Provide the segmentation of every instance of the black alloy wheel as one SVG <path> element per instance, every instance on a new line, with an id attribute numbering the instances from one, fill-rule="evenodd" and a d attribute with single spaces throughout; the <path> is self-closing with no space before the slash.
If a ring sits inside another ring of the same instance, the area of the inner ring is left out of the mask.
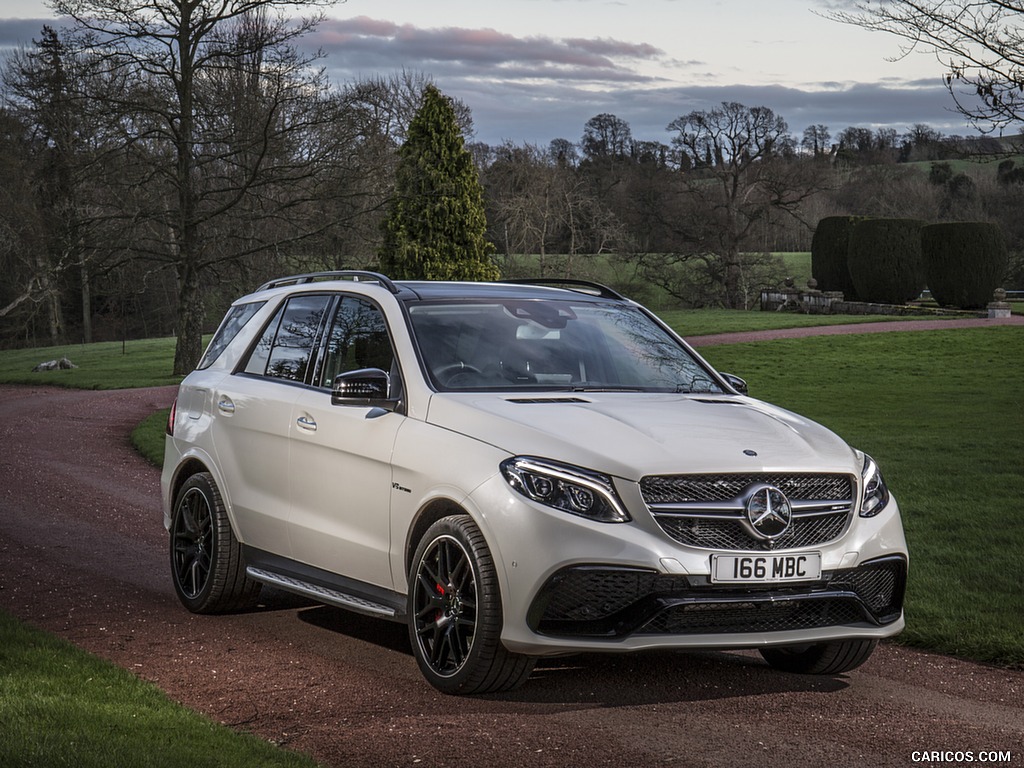
<path id="1" fill-rule="evenodd" d="M 177 495 L 173 510 L 170 534 L 170 558 L 173 584 L 180 601 L 193 613 L 219 613 L 249 609 L 257 604 L 261 585 L 246 576 L 241 550 L 232 530 L 219 490 L 209 473 L 199 473 L 190 477 L 182 486 Z"/>
<path id="2" fill-rule="evenodd" d="M 445 693 L 466 694 L 511 690 L 525 681 L 533 667 L 534 659 L 506 651 L 500 640 L 502 621 L 501 604 L 496 572 L 490 552 L 482 535 L 469 517 L 451 516 L 437 521 L 421 540 L 414 558 L 409 591 L 410 640 L 421 671 L 430 683 Z"/>

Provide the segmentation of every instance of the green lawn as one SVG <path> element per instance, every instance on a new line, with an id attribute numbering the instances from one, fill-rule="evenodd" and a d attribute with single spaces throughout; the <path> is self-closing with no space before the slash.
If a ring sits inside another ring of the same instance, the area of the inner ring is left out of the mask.
<path id="1" fill-rule="evenodd" d="M 985 661 L 1024 667 L 1024 634 L 1020 630 L 1024 599 L 1018 583 L 1024 566 L 1024 527 L 1019 524 L 1020 503 L 1024 496 L 1024 389 L 1020 385 L 1019 361 L 1024 360 L 1024 328 L 990 327 L 965 330 L 832 336 L 700 348 L 701 353 L 718 368 L 745 377 L 753 395 L 818 420 L 878 460 L 901 505 L 912 556 L 907 608 L 908 626 L 901 640 L 916 646 Z M 740 318 L 720 318 L 713 312 L 664 313 L 667 320 L 685 335 L 694 327 L 766 328 L 759 317 L 778 313 L 732 313 Z M 165 412 L 153 414 L 133 435 L 133 441 L 155 463 L 162 461 Z"/>
<path id="2" fill-rule="evenodd" d="M 174 350 L 174 338 L 166 337 L 153 339 L 9 350 L 0 350 L 0 383 L 41 384 L 84 389 L 104 389 L 160 386 L 179 383 L 181 378 L 171 375 Z M 686 337 L 722 333 L 823 325 L 874 322 L 893 320 L 891 316 L 817 316 L 796 313 L 718 310 L 666 310 L 659 315 Z M 76 369 L 32 372 L 36 364 L 65 357 L 76 365 Z"/>
<path id="3" fill-rule="evenodd" d="M 912 556 L 905 631 L 899 641 L 930 650 L 1024 668 L 1024 593 L 1019 585 L 1024 566 L 1024 528 L 1019 521 L 1024 490 L 1024 389 L 1020 382 L 1020 361 L 1024 359 L 1024 330 L 1013 326 L 963 330 L 822 337 L 702 348 L 701 353 L 717 367 L 747 378 L 753 395 L 817 419 L 878 460 L 902 509 Z M 0 766 L 212 765 L 210 755 L 217 754 L 216 765 L 310 765 L 247 736 L 237 736 L 177 707 L 132 676 L 0 614 L 0 709 L 5 735 L 0 741 Z M 129 343 L 123 355 L 120 343 L 71 348 L 67 354 L 81 369 L 41 374 L 29 372 L 37 362 L 57 356 L 50 350 L 0 351 L 0 381 L 96 387 L 168 385 L 173 339 Z M 668 312 L 663 315 L 685 336 L 776 327 L 821 320 L 777 313 Z M 165 411 L 142 422 L 132 438 L 157 464 L 161 460 Z"/>
<path id="4" fill-rule="evenodd" d="M 108 342 L 85 345 L 72 345 L 0 351 L 0 383 L 39 384 L 85 389 L 107 389 L 158 386 L 180 383 L 181 377 L 172 376 L 174 348 L 174 338 L 159 338 L 121 342 Z M 38 364 L 65 357 L 78 368 L 74 369 L 32 372 Z"/>
<path id="5" fill-rule="evenodd" d="M 6 768 L 174 768 L 185 766 L 216 768 L 313 768 L 316 764 L 308 758 L 278 748 L 251 735 L 236 733 L 176 704 L 155 687 L 136 678 L 128 672 L 92 656 L 59 639 L 25 625 L 0 611 L 0 764 Z"/>
<path id="6" fill-rule="evenodd" d="M 1024 356 L 1024 329 L 1011 326 L 964 330 L 826 337 L 701 348 L 701 352 L 717 367 L 746 378 L 751 394 L 818 420 L 876 458 L 901 506 L 912 556 L 903 642 L 940 652 L 1020 667 L 1024 666 L 1024 593 L 1020 582 L 1024 566 L 1024 527 L 1021 523 L 1021 502 L 1024 497 L 1024 396 L 1020 366 Z"/>

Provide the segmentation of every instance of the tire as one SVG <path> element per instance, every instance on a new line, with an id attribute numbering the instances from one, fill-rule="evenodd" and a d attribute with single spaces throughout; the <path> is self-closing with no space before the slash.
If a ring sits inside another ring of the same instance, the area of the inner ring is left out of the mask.
<path id="1" fill-rule="evenodd" d="M 429 528 L 416 549 L 409 580 L 408 610 L 410 639 L 414 655 L 424 677 L 437 689 L 448 694 L 478 694 L 512 690 L 524 682 L 534 667 L 534 658 L 510 652 L 501 644 L 502 612 L 497 576 L 492 557 L 483 536 L 471 519 L 465 516 L 451 516 L 439 520 Z"/>
<path id="2" fill-rule="evenodd" d="M 789 647 L 766 648 L 760 649 L 761 654 L 771 667 L 784 671 L 801 674 L 832 675 L 848 672 L 860 666 L 868 660 L 877 645 L 878 640 L 848 640 Z"/>
<path id="3" fill-rule="evenodd" d="M 262 585 L 247 577 L 240 545 L 234 535 L 219 491 L 211 475 L 205 472 L 193 475 L 182 485 L 175 500 L 170 531 L 170 560 L 172 580 L 178 598 L 189 611 L 200 614 L 211 614 L 247 610 L 256 606 Z"/>

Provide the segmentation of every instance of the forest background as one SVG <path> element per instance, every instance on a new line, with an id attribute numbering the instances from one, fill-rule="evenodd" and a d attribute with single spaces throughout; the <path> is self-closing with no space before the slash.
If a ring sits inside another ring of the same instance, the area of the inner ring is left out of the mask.
<path id="1" fill-rule="evenodd" d="M 399 151 L 432 77 L 407 71 L 341 84 L 329 82 L 316 54 L 303 54 L 295 43 L 317 25 L 319 2 L 303 3 L 313 13 L 304 19 L 283 15 L 284 2 L 256 0 L 225 5 L 174 3 L 179 15 L 154 14 L 158 6 L 86 0 L 60 0 L 54 8 L 76 22 L 71 30 L 42 29 L 33 43 L 3 61 L 0 120 L 0 348 L 177 335 L 175 371 L 184 373 L 199 359 L 201 334 L 215 327 L 229 302 L 273 276 L 322 270 L 378 268 L 385 214 L 394 197 Z M 482 185 L 488 238 L 502 277 L 571 277 L 603 281 L 658 309 L 700 307 L 755 308 L 761 292 L 790 276 L 782 253 L 808 251 L 816 223 L 826 216 L 845 215 L 998 223 L 1012 257 L 1005 288 L 1024 288 L 1024 170 L 1015 138 L 945 136 L 922 123 L 897 130 L 813 125 L 796 132 L 768 106 L 732 103 L 682 114 L 666 126 L 664 141 L 634 141 L 627 117 L 599 113 L 584 124 L 579 138 L 553 137 L 548 145 L 506 143 L 495 146 L 473 141 L 471 105 L 451 101 Z"/>

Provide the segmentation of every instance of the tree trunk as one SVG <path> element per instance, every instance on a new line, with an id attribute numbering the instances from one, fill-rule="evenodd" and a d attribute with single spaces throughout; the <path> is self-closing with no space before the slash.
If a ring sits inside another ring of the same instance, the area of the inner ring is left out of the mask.
<path id="1" fill-rule="evenodd" d="M 37 274 L 36 279 L 40 288 L 40 294 L 45 306 L 49 344 L 54 347 L 64 343 L 63 335 L 64 331 L 63 314 L 59 287 L 56 283 L 51 272 L 50 264 L 41 255 L 37 255 L 35 259 Z"/>
<path id="2" fill-rule="evenodd" d="M 203 297 L 198 266 L 198 234 L 195 221 L 195 195 L 192 158 L 194 134 L 193 91 L 193 71 L 194 59 L 191 51 L 194 41 L 191 14 L 194 6 L 186 3 L 181 6 L 182 14 L 177 33 L 177 46 L 180 58 L 180 79 L 176 86 L 179 112 L 178 132 L 175 138 L 178 209 L 176 213 L 176 262 L 179 292 L 177 311 L 177 337 L 173 373 L 182 376 L 192 371 L 198 363 L 202 352 Z"/>
<path id="3" fill-rule="evenodd" d="M 189 264 L 181 264 L 178 271 L 179 294 L 177 308 L 176 344 L 174 361 L 173 374 L 183 376 L 194 370 L 200 359 L 202 352 L 202 328 L 204 313 L 204 303 L 199 272 Z"/>
<path id="4" fill-rule="evenodd" d="M 80 260 L 81 283 L 82 317 L 82 340 L 84 344 L 92 343 L 91 302 L 91 292 L 87 261 L 83 253 Z"/>
<path id="5" fill-rule="evenodd" d="M 724 280 L 726 306 L 730 309 L 746 309 L 742 286 L 742 265 L 738 252 L 725 255 L 724 262 L 725 269 Z"/>

